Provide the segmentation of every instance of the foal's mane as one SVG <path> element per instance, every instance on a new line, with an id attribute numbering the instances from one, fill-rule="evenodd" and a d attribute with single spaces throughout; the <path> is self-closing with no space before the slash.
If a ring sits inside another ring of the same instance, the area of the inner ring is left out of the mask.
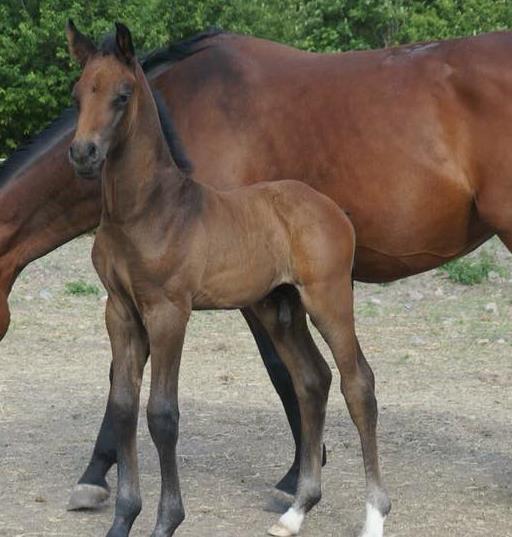
<path id="1" fill-rule="evenodd" d="M 23 168 L 47 150 L 51 142 L 56 142 L 70 130 L 72 129 L 76 122 L 76 110 L 72 108 L 67 108 L 53 121 L 42 131 L 16 150 L 0 167 L 0 188 L 5 184 Z M 146 75 L 162 65 L 176 63 L 211 46 L 207 39 L 222 34 L 220 30 L 211 30 L 194 35 L 186 39 L 152 51 L 143 57 L 140 63 Z M 187 157 L 166 106 L 162 99 L 157 93 L 153 92 L 158 111 L 163 133 L 177 167 L 188 176 L 192 171 L 192 166 Z M 105 54 L 115 54 L 116 50 L 115 38 L 109 35 L 103 41 L 99 50 Z"/>

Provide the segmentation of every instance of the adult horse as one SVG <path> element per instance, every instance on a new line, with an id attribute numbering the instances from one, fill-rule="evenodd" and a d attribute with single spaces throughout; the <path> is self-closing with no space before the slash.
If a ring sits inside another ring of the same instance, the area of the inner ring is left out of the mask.
<path id="1" fill-rule="evenodd" d="M 368 282 L 389 281 L 425 271 L 466 253 L 497 233 L 510 250 L 512 246 L 512 152 L 508 151 L 512 136 L 512 33 L 495 33 L 471 38 L 374 51 L 324 55 L 303 52 L 264 40 L 228 34 L 206 35 L 156 53 L 146 63 L 147 76 L 164 97 L 198 176 L 205 182 L 220 188 L 290 177 L 301 179 L 333 199 L 350 213 L 357 239 L 353 278 Z M 27 263 L 98 224 L 100 211 L 99 184 L 76 181 L 66 158 L 74 123 L 73 117 L 66 117 L 47 132 L 30 148 L 11 157 L 0 176 L 0 331 L 5 334 L 9 320 L 6 298 L 17 274 Z M 109 493 L 104 476 L 116 458 L 108 406 L 92 458 L 73 499 L 73 506 L 93 506 Z M 299 451 L 299 412 L 290 379 L 260 322 L 244 312 L 286 410 Z M 279 487 L 292 492 L 296 487 L 298 456 Z"/>

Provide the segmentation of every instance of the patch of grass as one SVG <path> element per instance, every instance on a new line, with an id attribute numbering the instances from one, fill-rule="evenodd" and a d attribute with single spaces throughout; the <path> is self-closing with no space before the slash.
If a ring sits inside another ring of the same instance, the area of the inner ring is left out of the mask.
<path id="1" fill-rule="evenodd" d="M 82 280 L 77 280 L 65 284 L 65 292 L 71 295 L 88 296 L 90 295 L 97 296 L 101 293 L 99 287 L 93 284 L 90 284 Z"/>
<path id="2" fill-rule="evenodd" d="M 489 273 L 493 271 L 502 276 L 506 276 L 504 268 L 499 266 L 488 253 L 482 252 L 477 258 L 461 258 L 450 262 L 439 268 L 444 271 L 451 281 L 465 285 L 473 285 L 478 284 L 488 279 Z"/>

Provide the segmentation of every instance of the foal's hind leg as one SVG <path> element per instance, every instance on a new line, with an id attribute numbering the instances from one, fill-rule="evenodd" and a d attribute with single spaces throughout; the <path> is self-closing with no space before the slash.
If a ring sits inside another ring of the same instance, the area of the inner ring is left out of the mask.
<path id="1" fill-rule="evenodd" d="M 367 484 L 367 517 L 363 537 L 382 537 L 384 520 L 390 510 L 391 505 L 386 491 L 382 483 L 379 465 L 376 434 L 377 416 L 377 404 L 374 392 L 374 379 L 373 374 L 358 345 L 354 332 L 352 288 L 350 278 L 347 276 L 342 279 L 337 278 L 301 288 L 301 296 L 306 309 L 315 325 L 331 349 L 341 377 L 341 390 L 345 398 L 351 417 L 359 432 L 362 448 Z"/>
<path id="2" fill-rule="evenodd" d="M 242 312 L 254 338 L 270 379 L 283 405 L 291 430 L 295 444 L 295 452 L 294 461 L 288 471 L 275 486 L 277 490 L 292 497 L 296 495 L 300 466 L 301 436 L 301 420 L 298 402 L 290 375 L 267 332 L 252 310 L 246 307 Z M 326 465 L 326 449 L 323 445 L 322 465 Z"/>
<path id="3" fill-rule="evenodd" d="M 299 403 L 301 419 L 301 436 L 300 471 L 297 492 L 292 506 L 268 532 L 276 536 L 290 536 L 298 533 L 306 513 L 321 499 L 322 439 L 325 411 L 331 379 L 330 369 L 316 347 L 307 327 L 305 312 L 295 289 L 288 288 L 276 291 L 268 298 L 253 308 L 254 313 L 265 328 L 278 352 L 290 373 Z"/>

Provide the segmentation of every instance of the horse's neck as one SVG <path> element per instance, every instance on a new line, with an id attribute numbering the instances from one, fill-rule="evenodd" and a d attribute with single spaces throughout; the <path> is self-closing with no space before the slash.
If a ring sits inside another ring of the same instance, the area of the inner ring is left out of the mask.
<path id="1" fill-rule="evenodd" d="M 137 113 L 131 125 L 129 135 L 107 160 L 103 178 L 103 218 L 120 223 L 128 221 L 132 223 L 137 219 L 144 219 L 147 209 L 152 208 L 156 202 L 165 206 L 165 212 L 171 216 L 177 211 L 184 210 L 180 203 L 189 187 L 193 189 L 200 186 L 184 176 L 174 161 L 162 132 L 157 110 L 148 85 L 144 84 L 143 90 L 136 105 Z"/>
<path id="2" fill-rule="evenodd" d="M 48 150 L 0 188 L 0 292 L 8 293 L 17 275 L 28 263 L 41 256 L 46 254 L 62 244 L 97 225 L 100 214 L 100 182 L 77 180 L 67 158 L 66 151 L 72 136 L 71 132 L 65 134 L 56 145 L 50 145 Z"/>

